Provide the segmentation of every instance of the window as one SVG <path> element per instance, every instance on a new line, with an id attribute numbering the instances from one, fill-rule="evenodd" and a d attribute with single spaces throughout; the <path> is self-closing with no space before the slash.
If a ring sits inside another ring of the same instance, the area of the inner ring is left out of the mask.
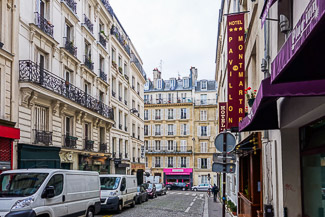
<path id="1" fill-rule="evenodd" d="M 104 72 L 104 59 L 100 54 L 99 57 L 99 63 L 100 71 L 103 72 Z"/>
<path id="2" fill-rule="evenodd" d="M 170 89 L 174 90 L 176 86 L 176 79 L 171 79 L 170 82 Z"/>
<path id="3" fill-rule="evenodd" d="M 160 109 L 156 109 L 155 112 L 155 120 L 161 120 L 161 110 Z"/>
<path id="4" fill-rule="evenodd" d="M 61 194 L 63 190 L 63 175 L 61 174 L 57 174 L 59 175 L 54 175 L 47 184 L 46 188 L 47 187 L 52 186 L 54 187 L 54 196 L 57 196 Z"/>
<path id="5" fill-rule="evenodd" d="M 181 93 L 181 102 L 184 102 L 182 103 L 186 102 L 187 97 L 187 93 Z"/>
<path id="6" fill-rule="evenodd" d="M 106 143 L 105 142 L 106 139 L 105 134 L 105 128 L 104 127 L 100 127 L 99 133 L 100 135 L 99 134 L 100 144 Z"/>
<path id="7" fill-rule="evenodd" d="M 201 178 L 201 184 L 208 184 L 208 176 L 206 175 L 202 175 Z"/>
<path id="8" fill-rule="evenodd" d="M 174 109 L 168 109 L 168 119 L 174 119 Z"/>
<path id="9" fill-rule="evenodd" d="M 189 135 L 189 126 L 186 124 L 181 124 L 181 135 Z"/>
<path id="10" fill-rule="evenodd" d="M 86 94 L 90 94 L 90 87 L 89 89 L 90 85 L 89 83 L 85 81 L 84 84 L 84 91 Z"/>
<path id="11" fill-rule="evenodd" d="M 65 119 L 65 135 L 68 136 L 72 136 L 73 134 L 73 118 L 68 116 L 66 116 Z"/>
<path id="12" fill-rule="evenodd" d="M 201 142 L 200 145 L 201 149 L 201 153 L 207 153 L 208 152 L 207 149 L 207 142 Z"/>
<path id="13" fill-rule="evenodd" d="M 85 123 L 84 126 L 84 139 L 86 140 L 90 140 L 90 124 L 89 123 Z"/>
<path id="14" fill-rule="evenodd" d="M 206 121 L 207 119 L 207 111 L 205 110 L 201 110 L 200 113 L 200 120 L 202 121 Z"/>
<path id="15" fill-rule="evenodd" d="M 160 140 L 156 140 L 155 143 L 155 150 L 157 151 L 161 150 L 161 144 Z"/>
<path id="16" fill-rule="evenodd" d="M 136 77 L 132 76 L 132 89 L 135 89 L 135 78 Z"/>
<path id="17" fill-rule="evenodd" d="M 174 164 L 173 160 L 173 157 L 168 157 L 168 167 L 173 167 L 173 162 Z"/>
<path id="18" fill-rule="evenodd" d="M 172 93 L 168 93 L 168 103 L 173 103 L 173 98 L 174 98 Z"/>
<path id="19" fill-rule="evenodd" d="M 185 88 L 189 88 L 189 79 L 188 78 L 184 78 L 184 79 L 183 83 L 184 81 L 183 86 Z"/>
<path id="20" fill-rule="evenodd" d="M 73 26 L 71 24 L 67 23 L 66 23 L 65 27 L 66 29 L 66 33 L 65 38 L 66 36 L 66 42 L 65 42 L 66 44 L 70 42 L 72 42 L 73 45 Z"/>
<path id="21" fill-rule="evenodd" d="M 86 59 L 91 60 L 91 46 L 86 40 L 85 42 L 85 55 Z"/>
<path id="22" fill-rule="evenodd" d="M 168 124 L 168 135 L 173 135 L 174 133 L 174 125 L 172 124 Z"/>
<path id="23" fill-rule="evenodd" d="M 182 108 L 181 111 L 181 119 L 186 119 L 187 117 L 187 109 L 186 108 Z"/>
<path id="24" fill-rule="evenodd" d="M 127 75 L 128 74 L 127 71 L 127 63 L 124 63 L 124 74 Z"/>
<path id="25" fill-rule="evenodd" d="M 186 157 L 181 157 L 180 162 L 181 160 L 181 165 L 180 166 L 181 168 L 185 168 L 186 166 Z"/>
<path id="26" fill-rule="evenodd" d="M 144 142 L 145 150 L 147 150 L 148 152 L 149 148 L 149 141 L 145 140 Z"/>
<path id="27" fill-rule="evenodd" d="M 181 140 L 180 143 L 180 151 L 182 152 L 186 152 L 187 150 L 187 140 Z"/>
<path id="28" fill-rule="evenodd" d="M 207 126 L 201 126 L 201 134 L 199 135 L 203 136 L 207 136 Z"/>
<path id="29" fill-rule="evenodd" d="M 150 86 L 150 82 L 151 81 L 147 80 L 144 86 L 145 91 L 146 90 L 149 90 Z"/>
<path id="30" fill-rule="evenodd" d="M 37 131 L 48 131 L 48 109 L 45 107 L 40 106 L 36 105 L 34 111 L 34 129 Z"/>
<path id="31" fill-rule="evenodd" d="M 100 91 L 99 92 L 99 100 L 100 102 L 104 102 L 104 92 Z"/>
<path id="32" fill-rule="evenodd" d="M 161 163 L 160 165 L 161 161 L 160 157 L 156 157 L 155 160 L 155 167 L 161 167 Z"/>
<path id="33" fill-rule="evenodd" d="M 148 157 L 146 157 L 145 160 L 145 166 L 148 167 Z"/>
<path id="34" fill-rule="evenodd" d="M 41 17 L 47 19 L 49 19 L 48 6 L 47 1 L 43 0 L 40 0 L 39 3 L 39 12 Z"/>
<path id="35" fill-rule="evenodd" d="M 120 55 L 118 58 L 118 66 L 121 67 L 122 67 L 122 57 Z"/>
<path id="36" fill-rule="evenodd" d="M 207 105 L 207 94 L 201 94 L 201 105 Z"/>
<path id="37" fill-rule="evenodd" d="M 155 133 L 156 137 L 157 135 L 161 135 L 161 125 L 155 125 Z"/>
<path id="38" fill-rule="evenodd" d="M 157 104 L 161 104 L 162 102 L 162 94 L 156 94 L 156 102 Z"/>
<path id="39" fill-rule="evenodd" d="M 201 90 L 207 90 L 207 81 L 201 81 Z"/>
<path id="40" fill-rule="evenodd" d="M 167 145 L 167 150 L 169 151 L 173 151 L 174 149 L 174 141 L 172 140 L 168 140 Z"/>
<path id="41" fill-rule="evenodd" d="M 148 110 L 144 110 L 144 120 L 148 120 L 149 118 L 148 119 L 149 115 L 149 111 Z"/>
<path id="42" fill-rule="evenodd" d="M 207 169 L 207 158 L 202 158 L 201 161 L 201 169 Z"/>
<path id="43" fill-rule="evenodd" d="M 115 62 L 116 65 L 116 52 L 114 48 L 113 47 L 111 52 L 112 58 L 112 62 Z"/>
<path id="44" fill-rule="evenodd" d="M 162 89 L 162 79 L 158 79 L 157 82 L 157 89 Z"/>

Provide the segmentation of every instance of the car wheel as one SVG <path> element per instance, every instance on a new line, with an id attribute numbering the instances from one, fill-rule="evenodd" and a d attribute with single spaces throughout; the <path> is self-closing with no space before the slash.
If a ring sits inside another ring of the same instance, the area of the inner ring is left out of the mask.
<path id="1" fill-rule="evenodd" d="M 182 191 L 185 191 L 185 188 L 183 186 Z"/>
<path id="2" fill-rule="evenodd" d="M 94 215 L 94 211 L 93 208 L 90 207 L 87 211 L 87 213 L 86 217 L 94 217 L 95 213 Z"/>
<path id="3" fill-rule="evenodd" d="M 194 188 L 194 191 L 197 191 L 197 188 Z"/>
<path id="4" fill-rule="evenodd" d="M 117 208 L 117 212 L 120 213 L 122 212 L 122 207 L 123 209 L 122 205 L 122 201 L 119 201 Z"/>
<path id="5" fill-rule="evenodd" d="M 143 197 L 139 198 L 139 203 L 140 205 L 143 201 L 142 198 Z"/>
<path id="6" fill-rule="evenodd" d="M 134 198 L 130 206 L 133 208 L 133 206 L 134 208 L 136 203 L 135 199 L 136 198 Z"/>

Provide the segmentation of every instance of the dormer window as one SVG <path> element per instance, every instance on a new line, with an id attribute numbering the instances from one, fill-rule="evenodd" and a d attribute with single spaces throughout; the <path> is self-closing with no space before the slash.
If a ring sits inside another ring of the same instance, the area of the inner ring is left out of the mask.
<path id="1" fill-rule="evenodd" d="M 207 90 L 207 81 L 201 81 L 201 90 Z"/>
<path id="2" fill-rule="evenodd" d="M 162 89 L 162 79 L 158 79 L 157 82 L 157 89 Z"/>
<path id="3" fill-rule="evenodd" d="M 149 90 L 150 85 L 150 81 L 148 80 L 147 80 L 144 86 L 144 90 Z"/>
<path id="4" fill-rule="evenodd" d="M 183 82 L 183 86 L 184 88 L 188 88 L 189 86 L 189 79 L 188 78 L 184 78 Z"/>
<path id="5" fill-rule="evenodd" d="M 170 88 L 173 89 L 175 88 L 176 84 L 176 79 L 171 79 L 170 82 Z"/>

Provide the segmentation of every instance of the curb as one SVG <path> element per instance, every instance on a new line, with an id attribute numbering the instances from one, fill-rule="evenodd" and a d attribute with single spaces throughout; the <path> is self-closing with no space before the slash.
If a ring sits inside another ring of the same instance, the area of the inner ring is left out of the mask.
<path id="1" fill-rule="evenodd" d="M 205 194 L 205 201 L 204 208 L 203 217 L 208 217 L 209 216 L 208 209 L 208 198 Z"/>

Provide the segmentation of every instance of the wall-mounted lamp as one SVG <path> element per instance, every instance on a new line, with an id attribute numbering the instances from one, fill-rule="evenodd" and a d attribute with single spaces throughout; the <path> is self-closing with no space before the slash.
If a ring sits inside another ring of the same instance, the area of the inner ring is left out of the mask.
<path id="1" fill-rule="evenodd" d="M 282 33 L 287 34 L 290 30 L 290 23 L 288 19 L 285 15 L 281 14 L 280 15 L 280 21 L 279 19 L 280 30 Z"/>

